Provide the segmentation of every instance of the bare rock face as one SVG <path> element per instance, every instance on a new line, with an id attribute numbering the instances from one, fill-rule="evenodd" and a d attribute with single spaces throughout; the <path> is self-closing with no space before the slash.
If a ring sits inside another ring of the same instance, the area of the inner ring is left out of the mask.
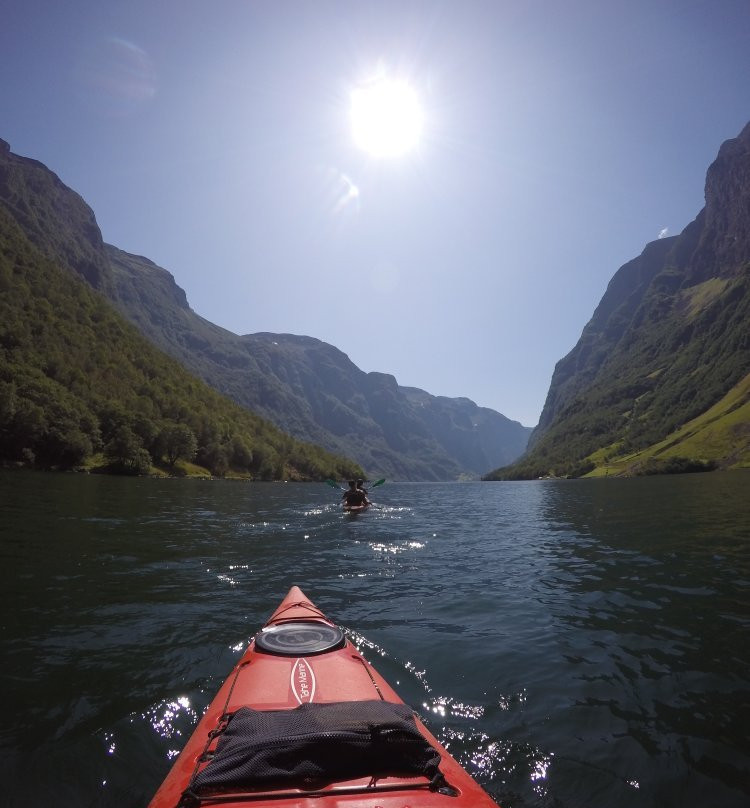
<path id="1" fill-rule="evenodd" d="M 688 280 L 696 283 L 711 277 L 729 277 L 737 274 L 750 257 L 750 122 L 737 137 L 727 141 L 721 146 L 717 158 L 708 169 L 705 187 L 705 209 L 698 244 L 686 267 Z"/>

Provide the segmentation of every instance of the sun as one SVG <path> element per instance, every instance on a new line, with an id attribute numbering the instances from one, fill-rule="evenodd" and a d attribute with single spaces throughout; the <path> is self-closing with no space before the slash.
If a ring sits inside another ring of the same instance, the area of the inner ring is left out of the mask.
<path id="1" fill-rule="evenodd" d="M 356 145 L 374 157 L 381 158 L 398 157 L 415 148 L 420 140 L 423 124 L 423 114 L 419 99 L 414 89 L 404 80 L 380 77 L 354 89 L 351 94 L 351 118 L 352 132 Z"/>

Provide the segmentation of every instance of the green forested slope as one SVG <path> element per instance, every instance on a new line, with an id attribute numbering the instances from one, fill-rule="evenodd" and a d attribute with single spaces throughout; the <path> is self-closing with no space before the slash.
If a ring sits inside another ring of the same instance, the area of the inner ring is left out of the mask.
<path id="1" fill-rule="evenodd" d="M 99 452 L 108 468 L 136 473 L 147 471 L 153 462 L 172 470 L 181 459 L 190 459 L 220 476 L 231 470 L 262 479 L 315 479 L 348 477 L 361 472 L 355 464 L 289 437 L 264 420 L 235 405 L 187 373 L 178 363 L 153 347 L 95 291 L 57 263 L 47 251 L 34 244 L 18 221 L 17 209 L 12 214 L 0 204 L 0 461 L 45 467 L 68 468 L 78 466 Z"/>

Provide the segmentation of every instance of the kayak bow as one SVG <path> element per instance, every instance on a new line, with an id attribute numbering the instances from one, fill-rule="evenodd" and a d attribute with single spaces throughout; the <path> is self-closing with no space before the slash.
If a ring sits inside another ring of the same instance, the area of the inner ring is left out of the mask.
<path id="1" fill-rule="evenodd" d="M 294 585 L 249 646 L 209 706 L 148 808 L 193 808 L 220 805 L 224 808 L 377 808 L 496 808 L 496 804 L 450 755 L 336 626 Z"/>

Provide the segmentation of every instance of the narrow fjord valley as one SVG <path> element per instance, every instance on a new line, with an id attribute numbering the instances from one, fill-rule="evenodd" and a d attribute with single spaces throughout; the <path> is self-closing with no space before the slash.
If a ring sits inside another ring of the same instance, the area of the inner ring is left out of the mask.
<path id="1" fill-rule="evenodd" d="M 706 177 L 706 206 L 681 234 L 649 243 L 641 255 L 619 268 L 575 348 L 557 364 L 541 418 L 529 441 L 530 429 L 466 398 L 447 398 L 399 385 L 391 374 L 361 372 L 341 350 L 312 337 L 265 333 L 238 336 L 197 315 L 171 273 L 149 260 L 104 243 L 89 206 L 42 164 L 0 148 L 0 200 L 3 290 L 0 449 L 4 462 L 63 468 L 86 466 L 132 473 L 186 471 L 192 462 L 210 475 L 242 474 L 261 479 L 343 477 L 365 472 L 405 480 L 506 479 L 645 474 L 744 467 L 750 465 L 750 126 L 722 146 Z"/>

